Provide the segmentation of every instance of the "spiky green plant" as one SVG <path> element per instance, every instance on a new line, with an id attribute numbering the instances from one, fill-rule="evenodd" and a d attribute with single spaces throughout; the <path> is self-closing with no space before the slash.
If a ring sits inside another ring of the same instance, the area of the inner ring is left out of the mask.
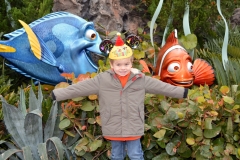
<path id="1" fill-rule="evenodd" d="M 221 54 L 220 53 L 222 52 L 222 47 L 224 39 L 225 31 L 225 27 L 223 21 L 218 21 L 214 29 L 216 32 L 218 36 L 217 38 L 207 37 L 206 36 L 207 40 L 204 45 L 204 48 L 206 48 L 212 52 Z M 240 58 L 240 32 L 239 27 L 234 27 L 234 28 L 229 25 L 231 24 L 227 24 L 230 26 L 229 31 L 229 38 L 228 47 L 227 51 L 230 57 L 235 58 Z"/>
<path id="2" fill-rule="evenodd" d="M 44 128 L 42 124 L 42 103 L 43 97 L 40 84 L 38 90 L 38 99 L 35 95 L 32 88 L 30 88 L 29 99 L 29 105 L 28 110 L 26 106 L 24 90 L 22 88 L 20 91 L 20 99 L 18 107 L 8 104 L 5 99 L 1 95 L 2 106 L 4 118 L 4 122 L 8 131 L 12 137 L 12 141 L 14 144 L 9 143 L 11 142 L 0 141 L 0 145 L 5 144 L 9 149 L 0 155 L 0 159 L 5 160 L 9 158 L 13 158 L 15 153 L 17 156 L 13 159 L 38 160 L 42 159 L 46 160 L 49 158 L 62 160 L 64 153 L 64 146 L 60 139 L 63 135 L 56 124 L 58 124 L 57 116 L 60 111 L 58 107 L 57 103 L 54 102 L 51 109 L 49 117 Z"/>
<path id="3" fill-rule="evenodd" d="M 239 85 L 240 83 L 240 61 L 238 58 L 234 58 L 230 57 L 228 62 L 226 65 L 226 70 L 224 69 L 222 61 L 221 56 L 220 54 L 214 53 L 210 51 L 206 50 L 202 49 L 204 50 L 196 50 L 197 56 L 208 61 L 213 67 L 215 72 L 216 84 L 219 84 L 217 85 L 221 86 L 225 85 L 230 87 L 233 85 Z"/>

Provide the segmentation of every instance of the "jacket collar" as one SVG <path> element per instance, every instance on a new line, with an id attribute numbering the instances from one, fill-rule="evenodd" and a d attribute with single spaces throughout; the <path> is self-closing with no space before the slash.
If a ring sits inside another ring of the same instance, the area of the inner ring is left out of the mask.
<path id="1" fill-rule="evenodd" d="M 141 71 L 135 68 L 131 68 L 131 72 L 129 78 L 130 79 L 131 79 L 137 75 L 139 75 L 136 77 L 142 77 L 142 75 Z M 114 71 L 112 70 L 114 69 L 110 69 L 106 71 L 109 72 L 113 77 L 117 78 L 117 77 Z"/>

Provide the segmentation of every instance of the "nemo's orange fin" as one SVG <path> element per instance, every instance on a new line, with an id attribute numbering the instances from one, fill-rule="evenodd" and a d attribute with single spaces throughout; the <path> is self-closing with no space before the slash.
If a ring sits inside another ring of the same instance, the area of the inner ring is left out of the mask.
<path id="1" fill-rule="evenodd" d="M 145 72 L 150 73 L 149 67 L 148 67 L 147 63 L 143 60 L 139 60 L 139 62 L 143 67 L 142 72 L 145 73 Z"/>
<path id="2" fill-rule="evenodd" d="M 166 41 L 166 45 L 167 44 L 171 46 L 176 45 L 178 44 L 178 40 L 177 31 L 175 28 L 174 31 L 171 32 Z"/>
<path id="3" fill-rule="evenodd" d="M 211 65 L 206 61 L 202 59 L 196 59 L 194 62 L 193 66 L 193 70 L 195 78 L 194 80 L 194 84 L 199 85 L 203 85 L 207 84 L 208 85 L 212 85 L 215 79 L 214 71 Z"/>

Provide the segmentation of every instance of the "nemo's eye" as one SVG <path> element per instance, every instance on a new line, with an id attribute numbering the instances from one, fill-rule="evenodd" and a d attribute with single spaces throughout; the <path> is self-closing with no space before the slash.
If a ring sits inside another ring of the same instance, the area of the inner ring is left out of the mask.
<path id="1" fill-rule="evenodd" d="M 176 72 L 180 69 L 180 65 L 177 63 L 172 63 L 168 66 L 167 70 L 170 72 Z"/>
<path id="2" fill-rule="evenodd" d="M 92 40 L 96 39 L 97 36 L 96 31 L 90 29 L 86 31 L 85 37 L 88 39 Z"/>
<path id="3" fill-rule="evenodd" d="M 192 71 L 193 67 L 193 64 L 190 62 L 187 63 L 187 68 L 189 72 L 193 72 L 193 69 Z"/>

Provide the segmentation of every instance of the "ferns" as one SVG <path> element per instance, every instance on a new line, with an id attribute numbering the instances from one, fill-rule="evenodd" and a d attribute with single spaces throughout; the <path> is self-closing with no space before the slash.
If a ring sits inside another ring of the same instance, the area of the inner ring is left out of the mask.
<path id="1" fill-rule="evenodd" d="M 222 62 L 221 54 L 219 54 L 205 50 L 197 50 L 196 55 L 197 53 L 197 56 L 208 61 L 213 67 L 215 72 L 215 76 L 217 84 L 220 86 L 226 85 L 229 86 L 237 84 L 237 85 L 240 84 L 240 59 L 236 58 L 229 58 L 229 60 L 226 66 L 226 71 L 224 68 Z M 240 49 L 239 47 L 238 49 Z"/>
<path id="2" fill-rule="evenodd" d="M 221 53 L 222 51 L 222 46 L 224 38 L 225 32 L 224 25 L 223 21 L 220 21 L 216 23 L 215 29 L 214 29 L 217 34 L 217 38 L 207 37 L 207 42 L 205 42 L 204 47 L 205 48 L 206 48 L 210 51 L 216 53 Z M 240 58 L 240 34 L 239 27 L 233 27 L 235 28 L 230 28 L 229 33 L 228 55 L 234 58 Z M 230 27 L 230 24 L 229 25 Z"/>

